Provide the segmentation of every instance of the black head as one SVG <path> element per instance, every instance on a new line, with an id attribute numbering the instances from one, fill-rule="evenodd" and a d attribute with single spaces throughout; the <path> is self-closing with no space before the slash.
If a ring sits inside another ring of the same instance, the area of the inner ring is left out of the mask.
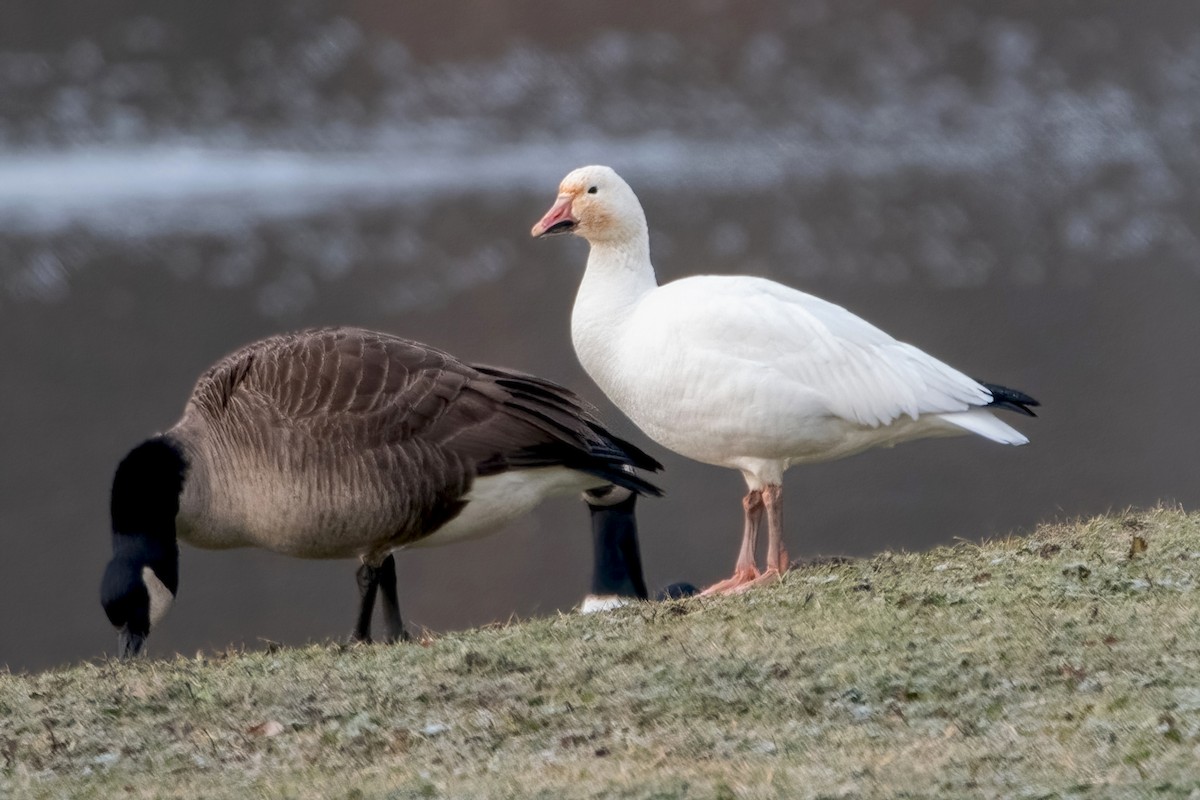
<path id="1" fill-rule="evenodd" d="M 675 582 L 659 590 L 655 595 L 655 600 L 662 601 L 678 600 L 694 596 L 699 594 L 699 589 L 694 585 L 689 582 Z"/>
<path id="2" fill-rule="evenodd" d="M 156 437 L 141 444 L 127 455 L 116 469 L 111 498 L 113 556 L 105 570 L 101 587 L 101 602 L 110 621 L 119 630 L 118 653 L 123 658 L 139 653 L 150 630 L 165 614 L 174 599 L 178 586 L 178 555 L 175 522 L 187 467 L 182 451 L 177 444 L 163 437 Z"/>
<path id="3" fill-rule="evenodd" d="M 178 582 L 171 576 L 164 582 L 150 562 L 157 561 L 173 573 L 177 572 L 177 559 L 166 557 L 157 560 L 145 553 L 125 552 L 115 555 L 106 567 L 101 586 L 101 601 L 108 619 L 118 630 L 118 656 L 124 659 L 139 654 L 152 627 L 163 618 L 173 601 Z"/>

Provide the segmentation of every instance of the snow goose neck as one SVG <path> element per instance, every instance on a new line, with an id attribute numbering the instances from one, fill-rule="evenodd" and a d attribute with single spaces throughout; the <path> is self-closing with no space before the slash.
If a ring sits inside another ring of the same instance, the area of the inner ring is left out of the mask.
<path id="1" fill-rule="evenodd" d="M 733 577 L 706 590 L 725 593 L 777 578 L 788 566 L 781 524 L 781 486 L 784 470 L 795 464 L 819 462 L 923 437 L 973 433 L 1003 444 L 1021 445 L 1028 439 L 986 409 L 1003 408 L 1032 416 L 1036 401 L 1021 392 L 976 381 L 912 346 L 898 341 L 840 306 L 759 277 L 701 275 L 658 286 L 649 255 L 648 227 L 640 204 L 629 185 L 609 167 L 588 166 L 567 174 L 551 209 L 532 229 L 533 237 L 570 232 L 587 239 L 591 249 L 573 309 L 571 324 L 573 344 L 582 366 L 615 404 L 654 441 L 689 458 L 741 471 L 747 484 L 742 542 Z M 754 546 L 763 513 L 769 526 L 766 570 L 758 572 Z"/>
<path id="2" fill-rule="evenodd" d="M 633 492 L 658 495 L 658 489 L 626 468 L 660 469 L 658 462 L 606 430 L 582 399 L 552 382 L 509 370 L 466 364 L 437 349 L 390 335 L 352 328 L 330 328 L 273 336 L 243 348 L 219 361 L 199 378 L 178 424 L 134 448 L 117 467 L 111 494 L 113 553 L 101 583 L 102 606 L 119 633 L 119 655 L 134 655 L 173 602 L 178 586 L 178 538 L 201 548 L 256 547 L 303 558 L 359 558 L 360 611 L 353 636 L 366 641 L 377 591 L 382 591 L 388 640 L 404 637 L 395 588 L 393 549 L 446 543 L 486 534 L 527 512 L 547 497 L 616 485 Z"/>

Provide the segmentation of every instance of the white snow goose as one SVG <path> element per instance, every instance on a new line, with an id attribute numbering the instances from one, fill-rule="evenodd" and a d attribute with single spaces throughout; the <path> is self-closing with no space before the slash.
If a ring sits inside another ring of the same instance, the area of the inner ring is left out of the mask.
<path id="1" fill-rule="evenodd" d="M 547 380 L 504 369 L 466 364 L 430 346 L 382 333 L 353 328 L 329 328 L 275 336 L 253 343 L 220 360 L 199 378 L 178 424 L 134 448 L 117 467 L 111 494 L 113 556 L 102 576 L 101 602 L 118 635 L 119 656 L 135 655 L 174 600 L 178 586 L 178 538 L 202 548 L 258 547 L 301 558 L 359 558 L 360 609 L 353 637 L 367 641 L 377 590 L 382 592 L 388 641 L 405 637 L 396 596 L 393 549 L 442 544 L 486 534 L 527 512 L 551 495 L 579 493 L 615 484 L 633 492 L 658 495 L 658 489 L 626 468 L 660 469 L 658 462 L 604 429 L 589 406 L 570 391 Z"/>
<path id="2" fill-rule="evenodd" d="M 709 587 L 705 593 L 726 593 L 775 579 L 788 568 L 781 523 L 781 484 L 784 471 L 791 465 L 829 460 L 922 437 L 974 433 L 1004 445 L 1026 444 L 1026 437 L 994 416 L 989 409 L 1002 408 L 1030 415 L 1037 402 L 1021 392 L 976 381 L 912 346 L 899 341 L 840 306 L 759 277 L 700 275 L 658 286 L 650 257 L 647 223 L 641 205 L 629 185 L 609 167 L 589 165 L 565 176 L 554 205 L 531 230 L 534 237 L 571 232 L 589 241 L 590 253 L 574 306 L 571 325 L 573 344 L 582 366 L 611 400 L 654 441 L 688 458 L 741 471 L 749 488 L 744 500 L 744 533 L 733 577 Z M 760 573 L 755 564 L 756 533 L 764 510 L 769 528 L 766 569 Z"/>

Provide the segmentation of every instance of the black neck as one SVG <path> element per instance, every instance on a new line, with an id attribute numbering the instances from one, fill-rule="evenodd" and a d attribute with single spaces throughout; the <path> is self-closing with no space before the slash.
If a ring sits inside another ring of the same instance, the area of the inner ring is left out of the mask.
<path id="1" fill-rule="evenodd" d="M 639 552 L 635 511 L 636 495 L 632 495 L 624 501 L 608 506 L 590 505 L 594 552 L 594 566 L 591 591 L 592 595 L 612 595 L 645 599 L 647 594 Z"/>
<path id="2" fill-rule="evenodd" d="M 158 577 L 174 594 L 178 583 L 178 551 L 175 522 L 188 466 L 181 447 L 170 439 L 160 436 L 148 440 L 133 449 L 121 462 L 114 477 L 110 507 L 112 525 L 113 559 L 124 561 L 135 567 L 150 566 Z"/>

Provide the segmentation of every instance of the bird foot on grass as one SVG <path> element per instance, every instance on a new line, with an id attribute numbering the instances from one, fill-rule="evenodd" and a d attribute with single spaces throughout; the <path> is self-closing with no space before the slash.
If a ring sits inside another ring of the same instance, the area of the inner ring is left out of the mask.
<path id="1" fill-rule="evenodd" d="M 729 594 L 738 591 L 740 587 L 750 585 L 762 577 L 756 568 L 752 567 L 748 569 L 737 570 L 732 577 L 721 581 L 701 591 L 700 596 L 709 596 Z"/>
<path id="2" fill-rule="evenodd" d="M 740 584 L 729 591 L 728 594 L 741 594 L 758 587 L 768 585 L 777 582 L 781 579 L 782 574 L 777 568 L 769 568 L 750 581 Z"/>

